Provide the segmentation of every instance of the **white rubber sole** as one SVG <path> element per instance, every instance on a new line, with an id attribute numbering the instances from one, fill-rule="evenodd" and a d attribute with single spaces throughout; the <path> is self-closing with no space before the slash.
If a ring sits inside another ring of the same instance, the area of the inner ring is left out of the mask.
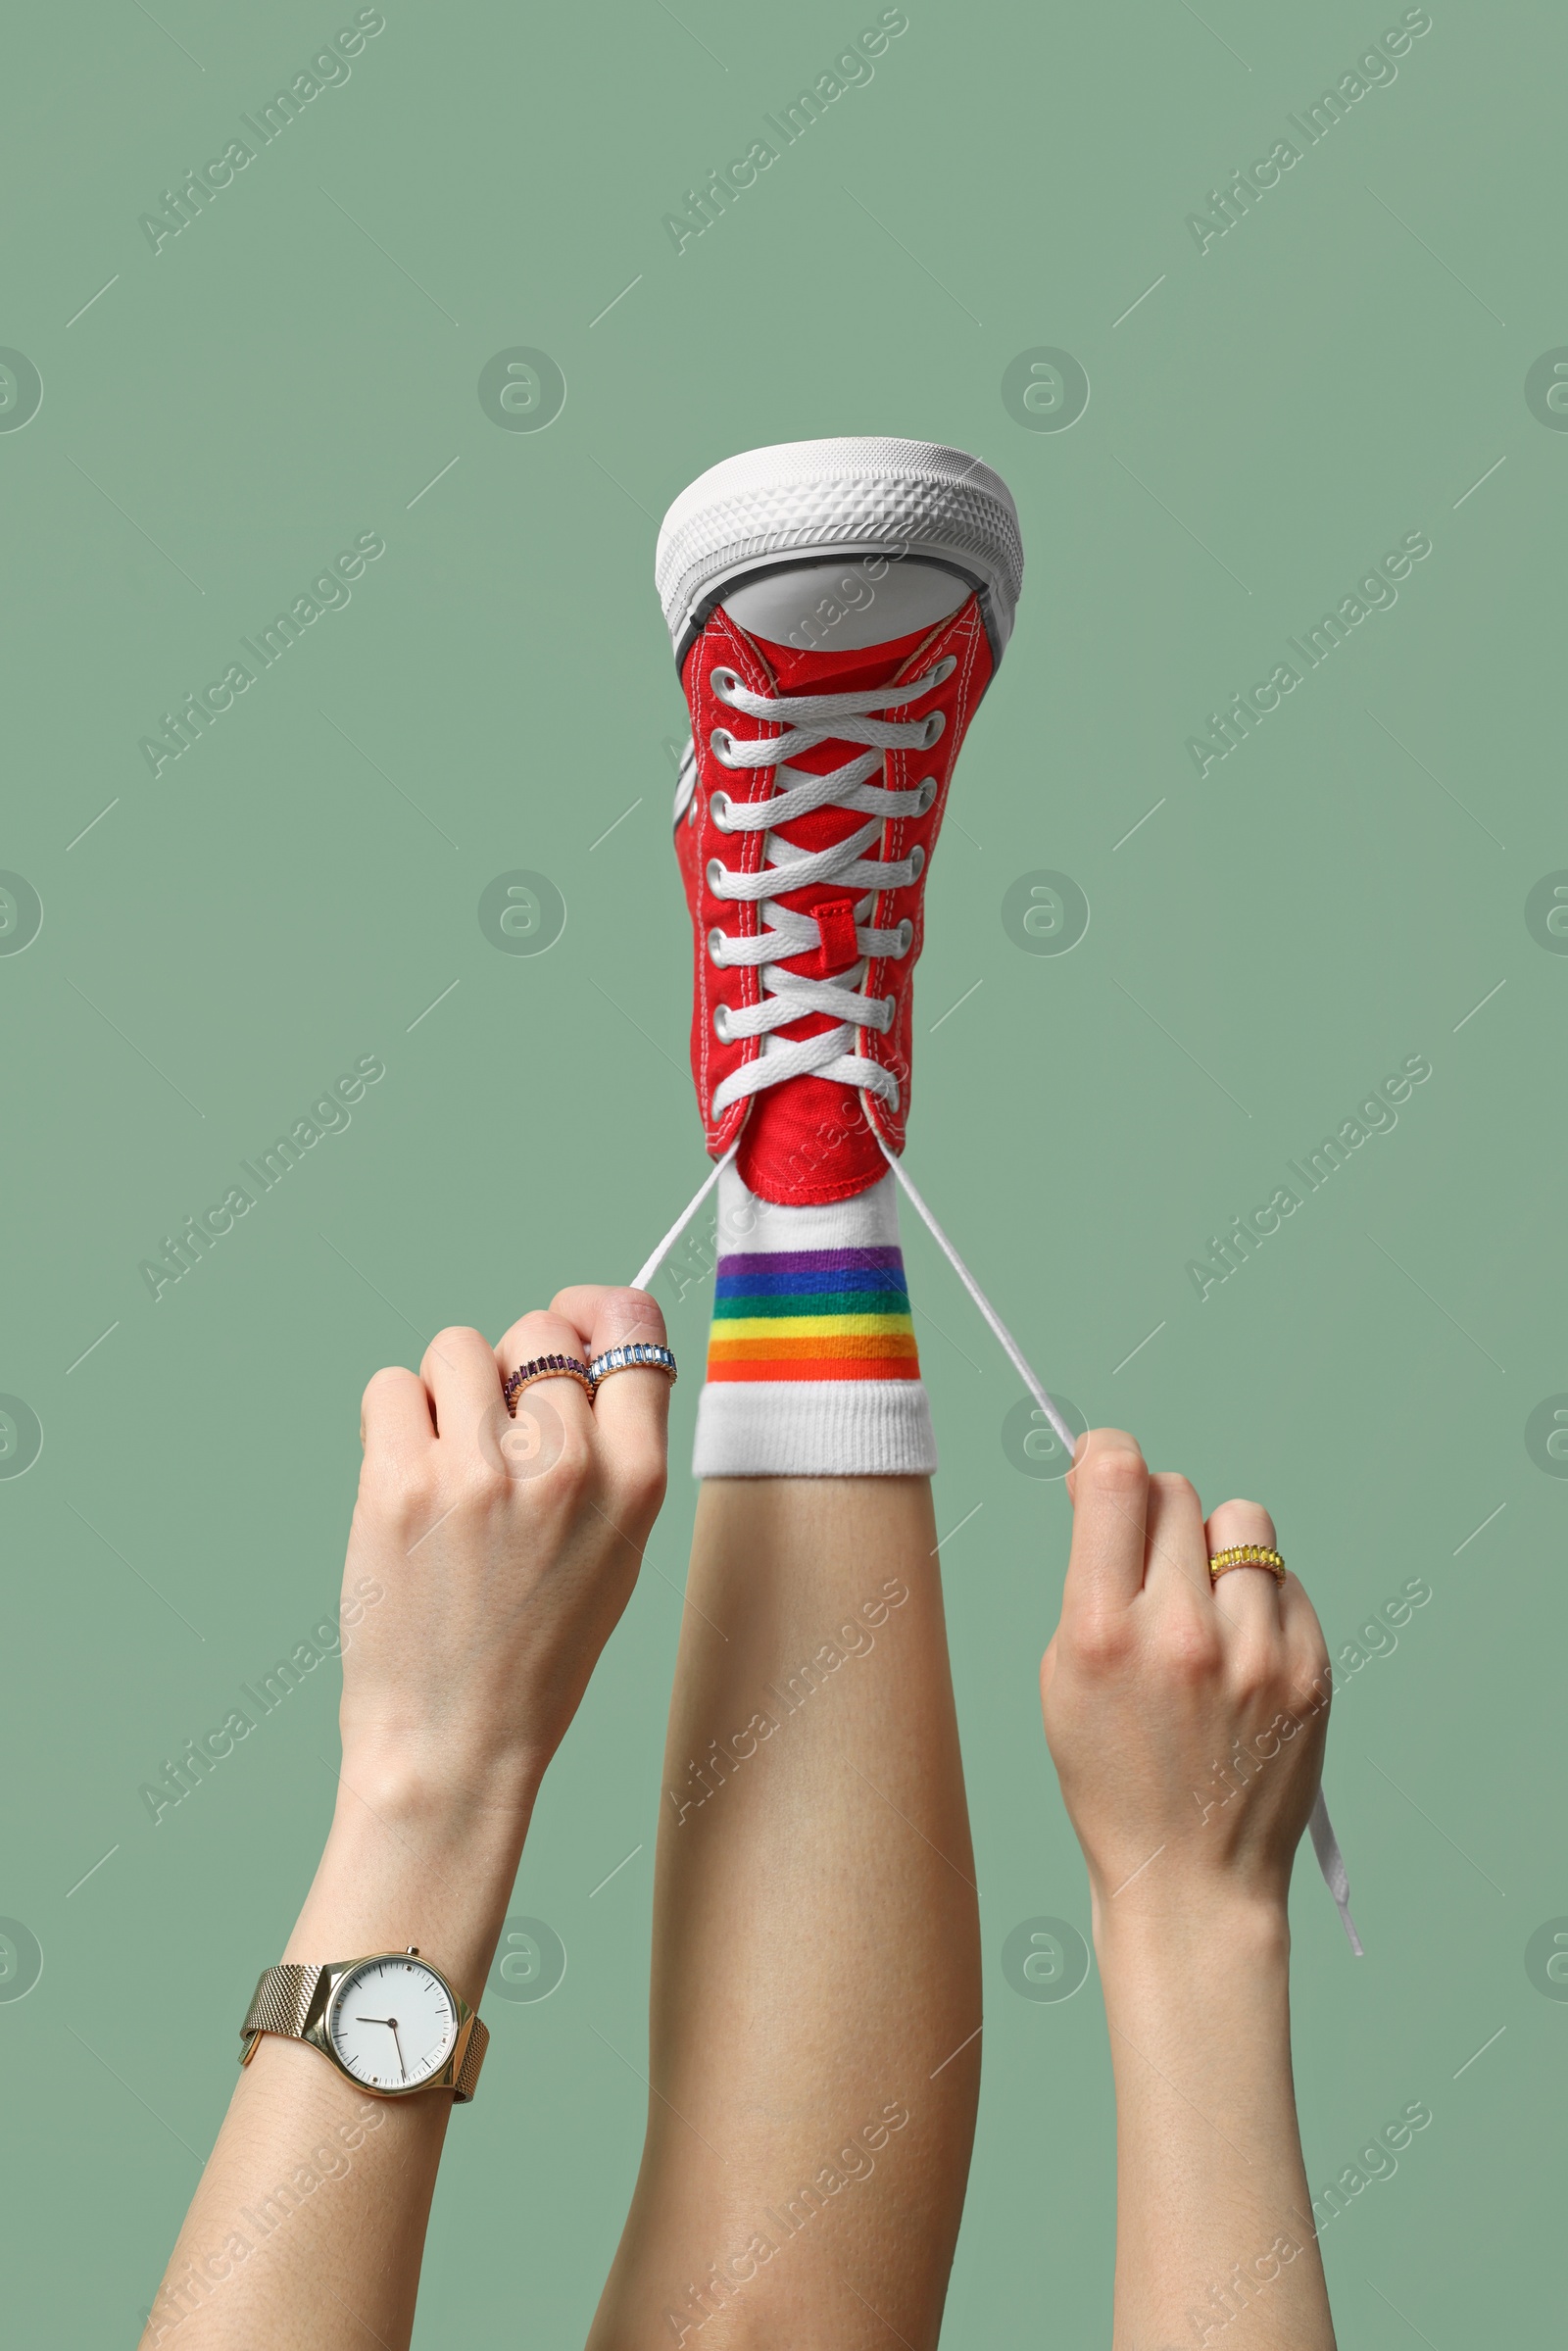
<path id="1" fill-rule="evenodd" d="M 678 663 L 726 587 L 742 576 L 791 563 L 846 556 L 914 557 L 956 572 L 978 595 L 997 661 L 1011 632 L 1022 582 L 1023 555 L 1016 507 L 1003 479 L 981 461 L 941 445 L 868 437 L 791 442 L 739 454 L 709 469 L 682 492 L 663 518 L 656 558 L 656 581 Z"/>

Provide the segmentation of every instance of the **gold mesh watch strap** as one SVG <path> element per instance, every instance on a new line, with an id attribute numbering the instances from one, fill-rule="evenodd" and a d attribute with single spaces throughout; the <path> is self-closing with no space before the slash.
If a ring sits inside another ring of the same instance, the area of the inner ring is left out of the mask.
<path id="1" fill-rule="evenodd" d="M 258 2033 L 269 2032 L 298 2038 L 305 2033 L 323 1969 L 318 1965 L 284 1963 L 266 1970 L 260 1979 L 240 2033 L 248 2043 Z"/>
<path id="2" fill-rule="evenodd" d="M 488 2044 L 489 2036 L 487 2027 L 474 2015 L 466 2051 L 455 2082 L 455 2102 L 469 2102 L 473 2095 Z"/>
<path id="3" fill-rule="evenodd" d="M 263 2033 L 270 2033 L 301 2039 L 325 2004 L 323 1980 L 334 1972 L 334 1966 L 282 1963 L 266 1970 L 261 1978 L 241 2029 L 241 2064 L 248 2064 Z M 478 2017 L 471 2015 L 464 2052 L 455 2077 L 436 2077 L 437 2082 L 450 2078 L 457 2103 L 471 2101 L 489 2043 L 488 2028 Z"/>

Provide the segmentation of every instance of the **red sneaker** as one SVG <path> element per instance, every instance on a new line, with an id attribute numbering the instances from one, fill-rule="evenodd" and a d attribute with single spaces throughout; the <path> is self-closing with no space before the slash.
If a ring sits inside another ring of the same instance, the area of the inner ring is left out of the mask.
<path id="1" fill-rule="evenodd" d="M 694 739 L 680 767 L 674 837 L 696 934 L 692 1066 L 710 1156 L 718 1157 L 740 1137 L 738 1167 L 749 1190 L 782 1205 L 819 1204 L 852 1197 L 879 1179 L 904 1147 L 909 1097 L 912 971 L 923 942 L 923 893 L 957 751 L 1010 633 L 1023 568 L 1017 514 L 1007 488 L 991 468 L 954 449 L 898 440 L 845 439 L 788 444 L 738 455 L 703 474 L 671 506 L 661 532 L 655 572 L 691 711 Z"/>

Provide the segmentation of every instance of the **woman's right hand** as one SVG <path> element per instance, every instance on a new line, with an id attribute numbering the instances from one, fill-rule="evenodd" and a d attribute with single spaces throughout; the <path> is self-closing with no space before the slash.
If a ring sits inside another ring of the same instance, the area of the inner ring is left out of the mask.
<path id="1" fill-rule="evenodd" d="M 1328 1717 L 1330 1662 L 1315 1612 L 1298 1578 L 1248 1567 L 1210 1578 L 1208 1557 L 1233 1543 L 1275 1544 L 1274 1522 L 1256 1502 L 1229 1500 L 1204 1519 L 1199 1496 L 1186 1477 L 1149 1471 L 1135 1439 L 1121 1431 L 1100 1428 L 1080 1441 L 1067 1481 L 1075 1526 L 1059 1625 L 1042 1663 L 1042 1695 L 1047 1736 L 1091 1877 L 1096 1937 L 1119 1915 L 1174 1919 L 1239 1907 L 1283 1913 L 1294 1856 L 1318 1789 Z"/>

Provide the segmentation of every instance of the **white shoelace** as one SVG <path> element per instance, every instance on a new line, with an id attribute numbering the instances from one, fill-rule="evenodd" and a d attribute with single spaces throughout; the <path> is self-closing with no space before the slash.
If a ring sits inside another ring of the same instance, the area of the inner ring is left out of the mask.
<path id="1" fill-rule="evenodd" d="M 896 931 L 868 926 L 878 892 L 909 886 L 925 862 L 918 847 L 904 860 L 865 857 L 888 817 L 924 814 L 937 794 L 934 779 L 904 792 L 870 781 L 888 749 L 929 749 L 942 733 L 941 712 L 920 721 L 892 721 L 874 713 L 910 703 L 951 675 L 951 658 L 905 687 L 834 695 L 768 697 L 743 688 L 732 670 L 716 669 L 710 679 L 717 700 L 756 718 L 786 725 L 783 735 L 746 744 L 714 729 L 712 755 L 729 769 L 775 767 L 778 789 L 766 800 L 738 806 L 720 792 L 710 803 L 713 821 L 722 832 L 764 831 L 763 865 L 755 873 L 736 872 L 714 857 L 707 875 L 712 896 L 760 903 L 763 928 L 755 939 L 710 930 L 708 950 L 716 966 L 760 964 L 762 1001 L 751 1008 L 714 1011 L 719 1042 L 760 1034 L 763 1053 L 718 1086 L 711 1101 L 715 1111 L 797 1075 L 811 1073 L 874 1094 L 897 1108 L 900 1088 L 891 1070 L 853 1050 L 857 1029 L 887 1030 L 896 1002 L 862 995 L 870 957 L 907 955 L 914 934 L 908 921 Z M 824 881 L 865 893 L 855 905 L 857 965 L 832 979 L 816 982 L 783 970 L 780 958 L 815 950 L 822 944 L 818 921 L 776 903 L 785 893 Z M 896 1178 L 937 1242 L 1070 1458 L 1077 1439 L 890 1146 L 876 1137 Z M 1320 1786 L 1308 1825 L 1314 1851 L 1355 1956 L 1364 1953 L 1349 1908 L 1348 1875 Z M 830 850 L 806 854 L 779 837 L 777 827 L 828 805 L 866 816 L 866 823 Z M 632 1287 L 645 1290 L 740 1148 L 734 1143 L 634 1278 Z M 824 775 L 797 774 L 787 763 L 793 756 L 829 740 L 865 743 L 864 754 Z M 773 1032 L 809 1013 L 827 1014 L 840 1025 L 803 1041 L 776 1040 Z"/>
<path id="2" fill-rule="evenodd" d="M 762 1053 L 726 1078 L 711 1098 L 714 1112 L 796 1076 L 811 1074 L 858 1088 L 897 1107 L 900 1088 L 892 1071 L 856 1049 L 858 1030 L 887 1032 L 897 1001 L 863 994 L 871 959 L 907 955 L 913 940 L 912 922 L 886 929 L 868 923 L 878 893 L 909 887 L 924 868 L 924 852 L 917 846 L 903 859 L 867 857 L 889 819 L 924 816 L 937 795 L 935 778 L 902 791 L 872 780 L 889 750 L 923 750 L 935 745 L 946 723 L 940 710 L 916 721 L 890 720 L 875 713 L 906 706 L 947 680 L 956 663 L 948 656 L 920 677 L 895 687 L 834 694 L 775 697 L 750 691 L 728 668 L 716 668 L 710 677 L 716 700 L 752 717 L 785 726 L 780 735 L 741 743 L 725 728 L 712 731 L 712 756 L 729 770 L 774 767 L 776 790 L 764 800 L 738 804 L 723 792 L 713 794 L 709 808 L 716 829 L 726 833 L 763 832 L 763 865 L 749 874 L 710 859 L 707 882 L 715 898 L 759 904 L 762 929 L 753 938 L 711 929 L 708 943 L 710 959 L 721 968 L 760 964 L 760 1003 L 751 1007 L 714 1009 L 713 1029 L 722 1044 L 753 1036 L 763 1038 Z M 779 901 L 804 887 L 824 884 L 855 892 L 856 962 L 832 978 L 812 980 L 784 969 L 782 959 L 820 949 L 823 937 L 816 917 L 788 909 Z M 802 852 L 782 836 L 783 826 L 829 806 L 863 817 L 865 821 L 840 843 L 815 853 Z M 864 753 L 823 775 L 801 772 L 788 764 L 795 757 L 829 741 L 864 744 Z M 810 1014 L 826 1015 L 838 1025 L 802 1041 L 778 1038 L 775 1032 Z"/>

